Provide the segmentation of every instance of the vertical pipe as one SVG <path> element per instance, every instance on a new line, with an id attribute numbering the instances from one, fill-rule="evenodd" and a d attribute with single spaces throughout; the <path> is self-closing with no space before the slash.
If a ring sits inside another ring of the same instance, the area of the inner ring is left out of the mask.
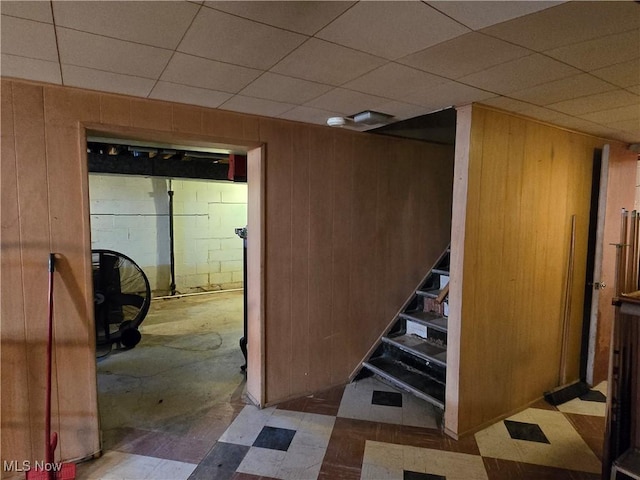
<path id="1" fill-rule="evenodd" d="M 170 273 L 171 279 L 170 290 L 172 296 L 176 294 L 175 273 L 175 265 L 174 242 L 174 205 L 173 201 L 174 197 L 174 192 L 172 189 L 172 182 L 170 178 L 169 183 L 169 188 L 168 192 L 169 202 L 169 226 L 170 248 Z"/>
<path id="2" fill-rule="evenodd" d="M 636 255 L 636 243 L 635 239 L 637 234 L 636 229 L 636 212 L 635 210 L 630 213 L 628 247 L 626 273 L 625 288 L 624 293 L 629 293 L 636 290 L 633 279 L 634 273 L 634 263 Z"/>
<path id="3" fill-rule="evenodd" d="M 636 211 L 635 222 L 635 235 L 633 240 L 634 248 L 633 266 L 632 273 L 632 291 L 636 291 L 640 289 L 640 285 L 638 281 L 640 254 L 640 212 Z"/>
<path id="4" fill-rule="evenodd" d="M 626 242 L 626 233 L 627 211 L 623 208 L 621 211 L 621 221 L 619 242 L 616 246 L 616 267 L 615 296 L 619 297 L 624 289 L 625 272 L 624 263 L 624 246 Z"/>

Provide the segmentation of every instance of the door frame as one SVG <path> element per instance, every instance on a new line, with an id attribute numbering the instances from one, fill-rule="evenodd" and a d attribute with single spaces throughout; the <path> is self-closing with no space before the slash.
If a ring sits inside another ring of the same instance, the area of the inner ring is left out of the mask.
<path id="1" fill-rule="evenodd" d="M 265 161 L 266 149 L 263 143 L 218 138 L 211 136 L 165 131 L 160 131 L 131 127 L 125 127 L 101 124 L 83 123 L 80 126 L 79 144 L 86 146 L 88 136 L 108 137 L 117 139 L 167 143 L 197 147 L 224 148 L 247 154 L 247 187 L 248 191 L 247 216 L 247 231 L 254 232 L 247 244 L 247 282 L 252 288 L 247 290 L 247 341 L 247 395 L 252 402 L 261 408 L 266 405 L 265 322 Z M 81 212 L 88 226 L 90 225 L 90 213 L 88 193 L 89 173 L 86 167 L 84 178 L 85 203 Z M 90 310 L 88 327 L 92 332 L 95 328 L 95 320 Z M 85 147 L 81 148 L 84 165 L 88 166 L 87 152 Z M 89 234 L 86 251 L 90 265 L 91 247 Z M 91 345 L 95 357 L 95 341 Z M 97 399 L 97 372 L 95 387 Z"/>
<path id="2" fill-rule="evenodd" d="M 604 238 L 609 170 L 610 145 L 606 144 L 602 149 L 601 156 L 599 195 L 596 225 L 593 277 L 586 279 L 587 283 L 591 283 L 592 295 L 589 318 L 588 343 L 586 370 L 586 381 L 589 385 L 593 385 L 594 379 L 594 374 L 598 328 L 598 314 L 601 288 L 595 288 L 595 283 L 601 283 L 603 272 L 603 260 Z"/>

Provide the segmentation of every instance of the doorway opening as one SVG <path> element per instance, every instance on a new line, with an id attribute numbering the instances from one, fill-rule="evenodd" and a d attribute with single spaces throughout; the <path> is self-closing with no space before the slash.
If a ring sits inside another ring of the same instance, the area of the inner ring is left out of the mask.
<path id="1" fill-rule="evenodd" d="M 199 463 L 245 403 L 246 376 L 242 368 L 248 362 L 240 347 L 240 340 L 247 337 L 244 294 L 246 286 L 246 245 L 235 229 L 245 229 L 249 223 L 249 195 L 246 169 L 238 168 L 240 154 L 228 149 L 187 147 L 89 137 L 87 142 L 92 250 L 105 249 L 122 253 L 135 262 L 147 278 L 151 294 L 149 310 L 137 327 L 141 335 L 140 343 L 132 347 L 118 342 L 97 342 L 97 384 L 103 449 Z M 96 301 L 96 338 L 101 327 Z M 260 395 L 248 395 L 252 401 L 260 401 Z M 252 371 L 260 373 L 261 365 Z M 252 216 L 260 219 L 259 211 Z"/>

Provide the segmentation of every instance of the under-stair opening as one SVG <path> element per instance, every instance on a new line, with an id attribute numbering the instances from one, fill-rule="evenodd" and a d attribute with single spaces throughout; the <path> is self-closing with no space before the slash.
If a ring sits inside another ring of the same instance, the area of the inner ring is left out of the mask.
<path id="1" fill-rule="evenodd" d="M 443 411 L 445 404 L 447 353 L 448 285 L 449 281 L 450 247 L 447 247 L 416 289 L 406 303 L 406 307 L 395 317 L 387 333 L 381 337 L 372 355 L 362 363 L 362 367 L 357 379 L 373 375 L 432 404 Z"/>

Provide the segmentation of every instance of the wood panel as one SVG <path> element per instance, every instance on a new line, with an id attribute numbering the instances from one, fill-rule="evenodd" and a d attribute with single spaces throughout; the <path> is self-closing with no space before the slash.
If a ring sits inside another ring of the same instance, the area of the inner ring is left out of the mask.
<path id="1" fill-rule="evenodd" d="M 202 146 L 220 142 L 248 149 L 262 145 L 258 163 L 250 165 L 251 177 L 265 180 L 248 195 L 258 207 L 250 221 L 264 227 L 257 250 L 250 248 L 251 274 L 254 279 L 264 274 L 263 290 L 250 292 L 251 324 L 255 326 L 264 311 L 264 324 L 250 332 L 250 342 L 261 346 L 250 352 L 249 382 L 253 398 L 263 405 L 344 383 L 429 266 L 449 236 L 451 196 L 451 148 L 215 110 L 179 106 L 171 103 L 20 81 L 2 81 L 3 254 L 2 259 L 2 458 L 39 458 L 44 451 L 42 429 L 44 401 L 44 350 L 46 310 L 47 254 L 53 250 L 60 254 L 56 273 L 54 426 L 62 433 L 59 453 L 65 461 L 93 455 L 99 447 L 92 310 L 87 171 L 84 149 L 85 131 L 153 141 L 183 142 Z M 264 377 L 259 365 L 262 358 L 266 369 Z"/>
<path id="2" fill-rule="evenodd" d="M 247 369 L 247 393 L 253 402 L 262 407 L 265 403 L 265 362 L 264 327 L 263 323 L 264 313 L 264 236 L 265 232 L 264 217 L 264 153 L 264 148 L 249 150 L 247 157 L 247 167 L 248 183 L 252 186 L 248 191 L 248 216 L 247 220 L 248 232 L 253 232 L 250 243 L 247 244 L 247 299 L 248 333 L 247 344 L 252 346 L 248 348 Z"/>
<path id="3" fill-rule="evenodd" d="M 332 259 L 331 266 L 333 273 L 331 281 L 332 296 L 331 311 L 331 321 L 332 339 L 330 347 L 331 357 L 330 363 L 331 369 L 331 383 L 336 384 L 348 376 L 353 368 L 352 364 L 344 353 L 350 349 L 349 332 L 352 327 L 349 312 L 349 300 L 351 296 L 350 283 L 350 252 L 353 247 L 351 235 L 351 212 L 349 206 L 352 202 L 353 194 L 351 187 L 351 174 L 353 150 L 353 137 L 342 131 L 337 131 L 334 135 L 333 145 L 335 153 L 328 173 L 333 187 L 332 203 L 334 207 L 332 223 Z"/>
<path id="4" fill-rule="evenodd" d="M 24 316 L 24 299 L 22 294 L 3 295 L 0 304 L 0 330 L 2 334 L 2 347 L 0 351 L 0 378 L 21 379 L 16 381 L 2 383 L 2 412 L 1 421 L 3 458 L 19 458 L 26 453 L 32 455 L 32 447 L 30 436 L 30 405 L 27 387 L 29 355 L 26 339 Z M 1 94 L 2 106 L 2 132 L 1 143 L 2 173 L 0 177 L 1 185 L 1 210 L 2 254 L 0 258 L 0 279 L 1 285 L 23 286 L 23 275 L 21 265 L 21 246 L 16 157 L 13 132 L 13 110 L 12 85 L 8 82 L 3 81 Z M 20 321 L 10 321 L 10 319 L 20 319 Z"/>
<path id="5" fill-rule="evenodd" d="M 85 246 L 90 244 L 90 228 L 88 216 L 68 214 L 69 205 L 73 205 L 80 211 L 89 211 L 88 173 L 86 161 L 78 162 L 78 158 L 84 159 L 83 150 L 78 138 L 83 138 L 78 129 L 49 126 L 46 135 L 46 152 L 48 161 L 49 201 L 49 219 L 51 227 L 51 251 L 57 253 L 57 263 L 55 281 L 55 358 L 58 365 L 56 376 L 61 387 L 82 384 L 90 385 L 95 381 L 96 375 L 93 347 L 95 336 L 93 319 L 92 264 Z M 60 434 L 59 453 L 62 458 L 81 458 L 87 455 L 86 451 L 99 452 L 100 445 L 95 433 L 98 429 L 96 389 L 58 388 L 56 397 L 60 410 L 60 417 L 64 418 L 57 430 Z M 68 368 L 69 365 L 86 365 L 83 369 Z"/>
<path id="6" fill-rule="evenodd" d="M 20 221 L 20 247 L 22 278 L 23 283 L 17 293 L 24 298 L 24 311 L 19 318 L 25 323 L 25 342 L 28 352 L 27 359 L 28 381 L 22 385 L 23 395 L 22 401 L 27 401 L 31 415 L 29 422 L 32 456 L 43 460 L 44 452 L 45 374 L 47 331 L 47 292 L 48 288 L 47 273 L 48 253 L 50 249 L 50 233 L 48 211 L 49 206 L 47 168 L 45 152 L 45 133 L 43 111 L 43 88 L 39 86 L 14 84 L 12 93 L 14 114 L 17 195 Z M 52 404 L 52 427 L 57 423 L 56 407 Z"/>
<path id="7" fill-rule="evenodd" d="M 292 191 L 292 130 L 290 124 L 273 120 L 263 120 L 260 127 L 262 138 L 266 145 L 266 228 L 265 242 L 266 254 L 266 305 L 266 317 L 273 320 L 266 322 L 265 328 L 266 398 L 267 404 L 275 399 L 291 397 L 291 371 L 296 360 L 292 356 L 291 342 L 292 338 L 292 300 L 291 296 L 293 275 L 292 268 Z"/>
<path id="8" fill-rule="evenodd" d="M 447 357 L 446 390 L 445 394 L 446 404 L 444 415 L 444 428 L 448 434 L 455 437 L 458 431 L 458 414 L 460 398 L 459 379 L 459 366 L 462 353 L 461 340 L 462 318 L 462 282 L 464 275 L 465 255 L 466 251 L 465 244 L 467 221 L 467 212 L 472 206 L 467 204 L 470 150 L 472 145 L 471 129 L 472 119 L 472 106 L 465 106 L 457 109 L 456 128 L 456 140 L 453 182 L 452 205 L 451 246 L 450 258 L 449 307 Z"/>
<path id="9" fill-rule="evenodd" d="M 331 348 L 333 329 L 331 318 L 333 265 L 332 266 L 333 246 L 332 231 L 335 206 L 333 202 L 334 192 L 333 182 L 327 182 L 327 165 L 331 165 L 336 154 L 333 141 L 333 131 L 325 129 L 314 129 L 309 131 L 308 196 L 308 225 L 309 229 L 308 258 L 309 271 L 308 292 L 309 352 L 310 358 L 308 374 L 308 391 L 315 391 L 332 384 L 332 371 L 326 366 L 331 364 Z"/>
<path id="10" fill-rule="evenodd" d="M 467 192 L 455 197 L 454 211 L 460 214 L 464 211 L 465 225 L 456 222 L 455 229 L 464 231 L 464 266 L 457 259 L 455 249 L 452 253 L 452 267 L 463 272 L 462 285 L 456 279 L 451 287 L 450 298 L 453 308 L 452 331 L 460 330 L 460 349 L 449 377 L 458 377 L 458 389 L 450 399 L 456 412 L 447 412 L 446 428 L 457 435 L 472 431 L 541 397 L 544 392 L 558 385 L 564 297 L 569 249 L 571 215 L 576 214 L 577 233 L 571 307 L 567 381 L 578 379 L 592 165 L 594 148 L 602 146 L 604 140 L 571 132 L 482 107 L 473 107 L 469 138 Z M 451 393 L 448 387 L 447 409 Z"/>
<path id="11" fill-rule="evenodd" d="M 291 366 L 290 380 L 292 387 L 296 386 L 304 392 L 309 391 L 311 346 L 320 340 L 311 336 L 310 309 L 310 298 L 312 279 L 311 273 L 316 267 L 312 264 L 309 253 L 311 220 L 310 213 L 309 130 L 300 126 L 292 126 L 291 132 L 289 164 L 291 187 L 291 228 L 290 232 L 291 254 L 291 289 L 287 301 L 291 304 L 290 342 L 289 347 L 294 365 Z"/>

